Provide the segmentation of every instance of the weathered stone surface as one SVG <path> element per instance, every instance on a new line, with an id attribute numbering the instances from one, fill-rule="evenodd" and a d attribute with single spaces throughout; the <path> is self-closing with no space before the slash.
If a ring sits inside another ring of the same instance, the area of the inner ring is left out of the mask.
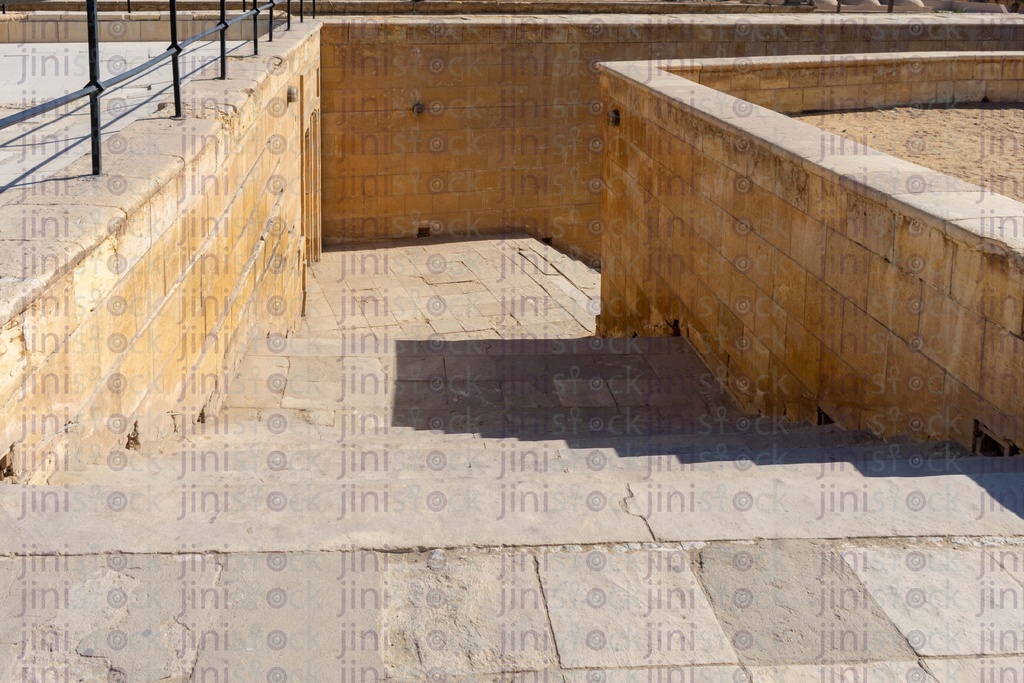
<path id="1" fill-rule="evenodd" d="M 521 476 L 503 481 L 475 482 L 471 477 L 451 478 L 426 486 L 413 480 L 392 481 L 386 477 L 365 478 L 353 483 L 335 481 L 330 488 L 316 485 L 317 477 L 289 481 L 276 478 L 268 467 L 265 481 L 247 475 L 206 483 L 177 483 L 173 488 L 115 484 L 73 488 L 69 494 L 69 512 L 40 508 L 41 497 L 57 498 L 64 490 L 38 486 L 35 499 L 22 497 L 22 489 L 0 486 L 0 508 L 7 517 L 6 527 L 13 543 L 36 543 L 41 551 L 89 552 L 95 542 L 126 552 L 173 552 L 183 545 L 211 552 L 224 545 L 255 550 L 302 551 L 312 545 L 324 549 L 478 545 L 531 545 L 575 542 L 596 543 L 652 540 L 643 520 L 624 511 L 618 503 L 627 493 L 619 482 L 590 482 L 586 478 L 565 476 L 549 483 L 525 481 Z M 293 534 L 294 528 L 318 528 L 316 540 Z M 129 520 L 138 514 L 146 515 L 141 527 Z"/>
<path id="2" fill-rule="evenodd" d="M 385 574 L 385 586 L 388 596 L 385 624 L 390 639 L 385 661 L 397 680 L 445 680 L 449 677 L 543 670 L 558 665 L 558 651 L 549 627 L 546 598 L 538 577 L 537 558 L 526 549 L 497 552 L 435 551 L 419 554 L 394 556 L 389 560 Z"/>
<path id="3" fill-rule="evenodd" d="M 697 489 L 665 482 L 660 489 L 650 489 L 651 482 L 637 482 L 629 484 L 634 495 L 628 502 L 629 510 L 646 518 L 656 538 L 667 540 L 738 539 L 754 537 L 783 538 L 829 538 L 961 534 L 1017 535 L 1024 531 L 1018 502 L 1005 496 L 1023 481 L 1021 473 L 967 477 L 959 474 L 916 478 L 902 476 L 861 478 L 852 473 L 845 475 L 827 474 L 829 485 L 797 466 L 787 464 L 778 475 L 757 468 L 731 475 L 727 481 L 696 481 Z M 1010 502 L 1011 508 L 1004 508 L 1000 501 Z"/>
<path id="4" fill-rule="evenodd" d="M 817 543 L 793 540 L 782 540 L 743 544 L 719 544 L 700 550 L 699 577 L 740 660 L 746 664 L 757 665 L 792 663 L 819 664 L 903 660 L 913 660 L 914 654 L 854 574 L 831 549 Z"/>
<path id="5" fill-rule="evenodd" d="M 995 656 L 978 659 L 953 659 L 929 658 L 926 663 L 927 669 L 937 683 L 953 683 L 957 681 L 994 681 L 1020 679 L 1024 673 L 1024 658 L 1018 657 L 1010 657 Z"/>
<path id="6" fill-rule="evenodd" d="M 1024 640 L 1021 636 L 1019 613 L 1022 594 L 1019 549 L 988 548 L 983 547 L 943 548 L 868 547 L 844 555 L 847 562 L 859 576 L 870 593 L 918 654 L 925 656 L 968 655 L 996 657 L 1024 653 Z M 1011 571 L 1004 569 L 1012 563 L 1018 563 Z"/>
<path id="7" fill-rule="evenodd" d="M 102 641 L 114 627 L 95 615 L 67 611 L 75 638 L 98 657 L 37 652 L 31 666 L 67 661 L 83 680 L 104 680 L 111 665 L 148 680 L 287 680 L 607 681 L 797 681 L 844 675 L 886 681 L 917 675 L 911 650 L 890 644 L 861 661 L 822 664 L 806 657 L 827 625 L 849 641 L 852 631 L 899 633 L 876 607 L 868 625 L 854 603 L 856 579 L 846 566 L 865 542 L 832 541 L 796 542 L 745 575 L 772 606 L 751 617 L 718 599 L 741 581 L 720 559 L 739 547 L 753 552 L 774 544 L 733 545 L 721 539 L 888 537 L 955 529 L 969 535 L 1019 533 L 1021 518 L 1011 495 L 1024 473 L 1015 459 L 958 460 L 942 445 L 883 444 L 868 433 L 802 426 L 740 414 L 703 370 L 694 348 L 683 338 L 604 340 L 573 337 L 575 330 L 549 326 L 537 341 L 517 338 L 533 326 L 511 318 L 479 331 L 486 339 L 470 340 L 468 322 L 443 339 L 359 321 L 374 339 L 330 338 L 330 316 L 321 315 L 302 338 L 257 340 L 239 367 L 225 406 L 198 423 L 179 420 L 178 433 L 94 460 L 73 458 L 57 468 L 46 487 L 0 487 L 0 506 L 10 549 L 81 554 L 65 577 L 87 600 L 101 600 L 115 583 L 134 580 L 137 609 L 117 628 L 163 635 L 154 651 L 121 649 L 108 663 Z M 496 281 L 465 283 L 442 277 L 428 288 L 397 277 L 385 283 L 395 298 L 445 296 L 449 311 L 463 305 L 449 287 L 474 284 L 473 294 L 493 293 Z M 739 630 L 773 633 L 774 626 L 808 629 L 803 640 L 756 657 L 733 644 Z M 553 377 L 564 384 L 609 391 L 614 406 L 562 406 Z M 329 253 L 310 273 L 313 311 L 342 295 L 337 287 L 318 287 L 340 257 Z M 135 551 L 159 564 L 114 575 L 106 566 L 108 549 Z M 21 644 L 17 578 L 11 575 L 4 646 Z M 622 418 L 637 408 L 674 418 L 637 433 L 621 433 Z M 838 578 L 813 583 L 822 566 L 811 547 L 835 555 Z M 992 544 L 1007 577 L 1024 567 L 1005 542 Z M 840 611 L 814 618 L 822 584 L 839 597 Z M 402 422 L 435 406 L 445 406 L 442 424 L 418 426 Z M 466 245 L 437 245 L 450 263 L 466 256 Z M 486 409 L 515 421 L 469 420 Z M 480 239 L 473 250 L 491 257 L 500 250 Z M 184 566 L 174 558 L 185 550 L 200 553 Z M 675 387 L 641 383 L 687 377 Z M 182 592 L 192 603 L 177 622 Z M 359 292 L 383 287 L 370 277 Z M 580 314 L 572 298 L 557 305 Z M 7 678 L 22 681 L 16 663 Z M 392 247 L 396 260 L 410 247 Z"/>
<path id="8" fill-rule="evenodd" d="M 1020 373 L 1023 354 L 1014 348 L 1021 331 L 1024 260 L 1019 234 L 995 225 L 1019 226 L 1024 215 L 1024 205 L 943 173 L 891 156 L 783 115 L 805 111 L 860 110 L 924 103 L 934 106 L 992 101 L 1020 87 L 1018 55 L 1004 76 L 1004 61 L 987 54 L 907 53 L 895 56 L 851 55 L 850 69 L 833 70 L 813 56 L 767 56 L 748 59 L 698 59 L 684 67 L 664 61 L 608 61 L 602 68 L 602 95 L 629 125 L 605 128 L 602 219 L 602 311 L 597 332 L 603 336 L 631 336 L 667 325 L 686 334 L 701 351 L 716 380 L 726 385 L 744 410 L 813 421 L 819 410 L 850 429 L 868 429 L 888 437 L 911 433 L 922 439 L 951 439 L 971 448 L 976 419 L 1004 443 L 1024 441 L 1024 425 L 1018 404 L 1002 390 L 1017 383 L 995 379 Z M 651 184 L 691 188 L 700 199 L 683 201 L 678 193 L 651 193 Z M 715 228 L 679 232 L 662 228 L 681 218 Z M 1003 85 L 989 97 L 979 77 Z M 975 182 L 986 183 L 990 169 L 974 171 Z"/>
<path id="9" fill-rule="evenodd" d="M 563 665 L 570 668 L 601 666 L 607 668 L 735 663 L 736 655 L 722 630 L 690 566 L 690 554 L 681 550 L 592 549 L 588 552 L 556 553 L 543 555 L 540 571 L 559 654 Z"/>
<path id="10" fill-rule="evenodd" d="M 202 647 L 194 666 L 197 681 L 218 671 L 222 680 L 326 680 L 343 676 L 350 680 L 382 680 L 387 677 L 382 657 L 388 635 L 381 622 L 388 597 L 383 580 L 390 556 L 372 552 L 356 551 L 329 553 L 230 553 L 223 556 L 218 585 L 222 604 L 204 605 L 212 627 L 223 631 L 222 639 L 231 638 L 230 647 Z M 185 582 L 192 576 L 193 566 L 186 565 Z"/>
<path id="11" fill-rule="evenodd" d="M 67 557 L 34 555 L 8 558 L 0 562 L 4 583 L 11 586 L 0 607 L 5 617 L 1 639 L 6 655 L 0 659 L 0 681 L 45 680 L 56 673 L 57 680 L 107 680 L 120 674 L 144 680 L 188 681 L 201 647 L 200 633 L 210 634 L 206 647 L 227 647 L 228 633 L 218 618 L 226 596 L 218 585 L 221 565 L 215 556 L 185 555 L 140 555 L 100 552 L 83 556 Z"/>

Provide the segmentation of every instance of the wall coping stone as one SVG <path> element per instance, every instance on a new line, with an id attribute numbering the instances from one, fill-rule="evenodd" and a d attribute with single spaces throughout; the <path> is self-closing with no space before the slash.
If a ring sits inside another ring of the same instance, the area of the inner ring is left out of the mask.
<path id="1" fill-rule="evenodd" d="M 830 154 L 815 162 L 810 154 L 821 154 L 823 136 L 842 138 L 809 124 L 674 74 L 651 61 L 602 62 L 599 66 L 604 72 L 616 74 L 692 112 L 701 119 L 746 135 L 801 166 L 805 170 L 819 177 L 832 180 L 839 175 L 841 186 L 880 202 L 895 211 L 921 216 L 942 225 L 946 235 L 957 242 L 982 251 L 1002 253 L 1013 261 L 1017 269 L 1024 271 L 1024 203 L 984 190 L 978 186 L 923 166 L 872 150 L 867 154 L 850 155 Z M 1018 233 L 997 238 L 986 233 L 982 219 L 990 221 L 994 218 L 1011 217 L 1017 219 Z M 986 58 L 991 53 L 948 53 L 962 59 L 967 56 Z M 750 58 L 749 63 L 777 62 L 788 58 Z M 906 61 L 920 58 L 921 53 L 909 53 Z M 719 66 L 725 61 L 735 63 L 739 60 L 708 60 Z M 1000 54 L 1007 56 L 1014 54 L 1024 60 L 1024 52 Z M 707 60 L 693 60 L 699 67 Z M 975 201 L 965 201 L 965 197 L 973 197 Z"/>

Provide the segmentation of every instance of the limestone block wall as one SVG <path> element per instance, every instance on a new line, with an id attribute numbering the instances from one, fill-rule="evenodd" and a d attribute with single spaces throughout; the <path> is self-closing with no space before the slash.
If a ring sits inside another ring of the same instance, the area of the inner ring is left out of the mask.
<path id="1" fill-rule="evenodd" d="M 662 16 L 619 15 L 470 17 L 352 17 L 327 19 L 324 30 L 324 238 L 328 244 L 415 235 L 420 228 L 455 236 L 515 230 L 550 239 L 557 248 L 589 257 L 598 256 L 603 229 L 600 208 L 603 147 L 601 128 L 608 111 L 600 93 L 597 63 L 612 60 L 720 58 L 773 55 L 831 55 L 868 52 L 1018 49 L 1024 42 L 1024 17 L 933 16 L 719 15 Z M 412 112 L 416 102 L 424 106 L 422 115 Z"/>
<path id="2" fill-rule="evenodd" d="M 667 71 L 780 113 L 791 114 L 806 112 L 880 108 L 911 104 L 928 105 L 986 101 L 995 102 L 1024 102 L 1024 70 L 1019 52 L 996 51 L 991 53 L 937 52 L 819 56 L 796 56 L 738 62 L 734 59 L 712 59 L 692 60 L 677 66 L 665 65 Z"/>
<path id="3" fill-rule="evenodd" d="M 181 121 L 168 119 L 169 108 L 104 138 L 103 175 L 89 176 L 90 158 L 81 159 L 54 179 L 0 195 L 0 342 L 0 454 L 22 481 L 40 479 L 55 468 L 69 468 L 80 462 L 126 463 L 125 450 L 141 439 L 186 431 L 216 407 L 240 355 L 253 337 L 292 330 L 302 313 L 306 233 L 317 228 L 303 219 L 303 133 L 319 109 L 319 31 L 309 24 L 261 47 L 261 57 L 232 61 L 226 82 L 202 74 L 184 85 L 185 115 Z M 288 88 L 296 88 L 297 101 L 289 101 Z"/>
<path id="4" fill-rule="evenodd" d="M 621 113 L 619 126 L 606 125 L 602 306 L 599 335 L 683 333 L 695 344 L 713 372 L 749 410 L 814 422 L 818 408 L 843 425 L 890 435 L 908 432 L 920 438 L 954 438 L 970 446 L 976 421 L 1002 442 L 1024 444 L 1024 205 L 926 168 L 854 146 L 843 138 L 645 63 L 610 63 L 601 78 L 606 106 Z M 1016 96 L 995 81 L 1020 82 L 1024 52 L 995 59 L 982 55 L 960 55 L 952 67 L 912 53 L 896 65 L 888 55 L 876 60 L 881 83 L 897 72 L 918 76 L 935 68 L 942 86 L 929 89 L 933 101 L 947 102 L 949 92 L 970 100 Z M 788 88 L 775 70 L 784 60 L 755 61 L 728 80 L 716 73 L 719 62 L 710 62 L 709 81 L 754 92 L 758 86 Z M 790 71 L 789 79 L 807 79 L 807 68 Z M 820 78 L 839 79 L 822 64 Z M 865 69 L 850 69 L 851 80 L 861 79 Z M 704 82 L 704 63 L 691 68 Z"/>

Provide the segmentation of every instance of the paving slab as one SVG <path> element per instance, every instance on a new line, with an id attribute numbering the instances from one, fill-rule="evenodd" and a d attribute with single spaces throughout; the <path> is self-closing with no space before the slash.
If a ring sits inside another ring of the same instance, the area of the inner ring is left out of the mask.
<path id="1" fill-rule="evenodd" d="M 5 653 L 0 659 L 0 681 L 16 681 L 73 680 L 92 681 L 125 680 L 130 671 L 133 680 L 188 681 L 203 641 L 196 634 L 208 633 L 208 642 L 226 646 L 227 632 L 216 611 L 224 606 L 225 595 L 217 584 L 222 569 L 216 557 L 193 555 L 135 555 L 112 552 L 72 557 L 34 554 L 0 559 L 1 583 L 10 587 L 0 601 L 0 645 Z"/>
<path id="2" fill-rule="evenodd" d="M 1024 680 L 1024 658 L 998 656 L 975 659 L 928 659 L 925 664 L 929 672 L 937 683 L 957 683 L 961 681 L 985 683 L 1001 683 L 1005 681 Z"/>
<path id="3" fill-rule="evenodd" d="M 561 663 L 568 668 L 595 667 L 617 668 L 737 663 L 736 654 L 721 628 L 690 566 L 691 556 L 683 550 L 617 550 L 594 549 L 587 552 L 549 553 L 540 562 L 540 571 Z"/>
<path id="4" fill-rule="evenodd" d="M 820 543 L 789 539 L 739 544 L 713 544 L 701 549 L 698 574 L 719 619 L 742 662 L 751 665 L 862 663 L 882 661 L 914 661 L 915 654 L 852 571 L 844 564 L 826 562 L 827 558 L 837 557 L 830 547 Z"/>
<path id="5" fill-rule="evenodd" d="M 921 656 L 1002 656 L 1024 653 L 1024 635 L 1021 630 L 1020 610 L 1024 605 L 1024 585 L 1001 565 L 1010 557 L 1020 556 L 1020 548 L 950 547 L 932 547 L 908 544 L 904 547 L 867 547 L 842 556 L 861 579 L 873 598 L 897 626 L 911 647 Z"/>
<path id="6" fill-rule="evenodd" d="M 221 676 L 218 680 L 263 681 L 384 680 L 386 673 L 382 655 L 387 636 L 380 623 L 387 596 L 382 583 L 389 557 L 375 552 L 356 551 L 332 553 L 231 553 L 224 555 L 218 585 L 224 603 L 210 610 L 213 624 L 231 639 L 229 647 L 201 647 L 191 680 L 214 680 L 213 671 Z M 186 582 L 191 578 L 194 567 L 187 565 Z"/>
<path id="7" fill-rule="evenodd" d="M 384 617 L 389 639 L 386 657 L 388 666 L 397 680 L 447 680 L 452 676 L 480 675 L 545 670 L 558 667 L 558 655 L 548 622 L 545 597 L 540 584 L 535 556 L 526 549 L 503 552 L 434 551 L 391 557 L 384 576 L 389 602 Z"/>

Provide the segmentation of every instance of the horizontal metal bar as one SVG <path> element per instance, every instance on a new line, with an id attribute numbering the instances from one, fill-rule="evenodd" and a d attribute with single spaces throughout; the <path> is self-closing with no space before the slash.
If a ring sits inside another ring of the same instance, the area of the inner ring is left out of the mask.
<path id="1" fill-rule="evenodd" d="M 58 108 L 66 104 L 88 96 L 101 89 L 94 85 L 88 85 L 77 91 L 62 96 L 0 119 L 0 129 L 11 126 L 33 117 Z"/>
<path id="2" fill-rule="evenodd" d="M 101 88 L 105 90 L 109 89 L 134 76 L 158 65 L 176 52 L 173 48 L 169 48 L 161 54 L 134 68 L 100 83 Z"/>
<path id="3" fill-rule="evenodd" d="M 173 46 L 160 54 L 129 70 L 104 81 L 88 85 L 80 89 L 0 119 L 0 130 L 12 126 L 70 103 L 110 89 L 146 71 L 159 65 L 192 44 L 219 32 L 223 33 L 231 26 L 252 17 L 257 16 L 262 12 L 277 6 L 277 0 L 272 0 L 258 7 L 254 2 L 253 8 L 228 20 L 218 22 L 217 24 L 179 43 L 177 51 Z M 300 1 L 300 12 L 305 5 Z M 4 6 L 14 3 L 8 2 Z"/>

